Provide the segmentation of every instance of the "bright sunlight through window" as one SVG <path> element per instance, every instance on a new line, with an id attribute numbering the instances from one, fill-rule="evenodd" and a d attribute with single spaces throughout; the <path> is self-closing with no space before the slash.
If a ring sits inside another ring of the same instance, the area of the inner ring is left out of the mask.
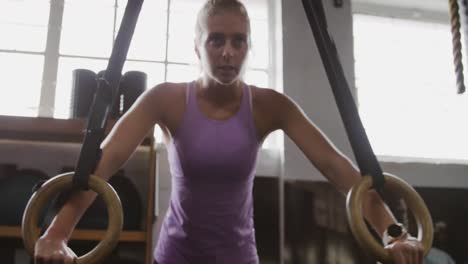
<path id="1" fill-rule="evenodd" d="M 356 80 L 360 113 L 374 149 L 377 155 L 457 160 L 468 160 L 468 121 L 468 94 L 458 95 L 456 91 L 454 68 L 452 58 L 451 34 L 449 24 L 442 24 L 354 14 L 354 45 Z"/>
<path id="2" fill-rule="evenodd" d="M 0 36 L 8 36 L 0 41 L 0 65 L 3 87 L 0 91 L 0 115 L 29 116 L 39 116 L 59 118 L 70 118 L 70 110 L 72 86 L 72 70 L 80 68 L 98 72 L 106 68 L 114 40 L 119 28 L 127 0 L 21 0 L 0 0 Z M 148 76 L 148 88 L 165 81 L 173 81 L 182 82 L 197 79 L 199 72 L 193 43 L 196 12 L 204 1 L 200 0 L 155 1 L 149 0 L 144 2 L 123 71 L 144 71 Z M 269 2 L 265 0 L 250 0 L 244 2 L 248 9 L 251 21 L 253 47 L 245 78 L 247 83 L 263 87 L 273 87 L 271 58 L 270 13 Z M 264 146 L 272 144 L 270 139 Z"/>

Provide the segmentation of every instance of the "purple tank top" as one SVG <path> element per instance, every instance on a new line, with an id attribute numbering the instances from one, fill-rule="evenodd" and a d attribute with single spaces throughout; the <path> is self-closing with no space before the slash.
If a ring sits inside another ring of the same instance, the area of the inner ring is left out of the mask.
<path id="1" fill-rule="evenodd" d="M 172 187 L 169 207 L 162 225 L 154 256 L 159 264 L 205 264 L 209 263 L 238 264 L 259 264 L 256 246 L 253 218 L 253 202 L 252 193 L 257 156 L 260 144 L 257 138 L 251 107 L 250 87 L 244 85 L 240 108 L 235 115 L 226 120 L 216 120 L 208 117 L 200 111 L 196 98 L 195 81 L 187 85 L 188 91 L 187 107 L 178 129 L 174 134 L 171 142 L 168 146 L 168 156 L 172 180 Z"/>

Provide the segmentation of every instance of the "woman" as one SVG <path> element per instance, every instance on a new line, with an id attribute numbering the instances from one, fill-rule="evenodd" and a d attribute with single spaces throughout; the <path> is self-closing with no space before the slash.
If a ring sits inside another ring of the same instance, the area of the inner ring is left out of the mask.
<path id="1" fill-rule="evenodd" d="M 258 263 L 253 222 L 252 187 L 257 154 L 263 140 L 273 131 L 281 129 L 293 140 L 308 158 L 336 188 L 345 193 L 361 178 L 360 174 L 347 158 L 342 155 L 313 124 L 290 98 L 273 90 L 246 85 L 241 79 L 243 74 L 250 46 L 250 26 L 248 14 L 244 6 L 236 0 L 208 0 L 199 13 L 196 26 L 195 50 L 201 65 L 202 73 L 199 79 L 190 83 L 163 83 L 144 93 L 127 113 L 121 118 L 103 144 L 103 156 L 95 173 L 106 180 L 119 169 L 133 152 L 149 129 L 156 124 L 162 128 L 168 151 L 173 184 L 169 209 L 163 223 L 154 258 L 161 264 L 208 263 Z M 49 228 L 36 244 L 36 263 L 57 263 L 57 259 L 68 263 L 76 256 L 66 245 L 74 226 L 94 197 L 91 193 L 83 193 L 70 201 L 58 214 Z M 364 204 L 364 215 L 381 235 L 395 220 L 375 193 L 370 192 Z M 420 243 L 404 234 L 386 247 L 399 263 L 422 263 L 422 251 Z"/>

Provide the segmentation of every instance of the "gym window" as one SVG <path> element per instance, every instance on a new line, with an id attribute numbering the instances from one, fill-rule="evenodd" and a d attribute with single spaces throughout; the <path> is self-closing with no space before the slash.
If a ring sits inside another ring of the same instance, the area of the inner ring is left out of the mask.
<path id="1" fill-rule="evenodd" d="M 381 157 L 390 156 L 444 160 L 468 160 L 468 122 L 466 122 L 468 114 L 468 94 L 460 95 L 456 93 L 455 75 L 453 63 L 450 27 L 447 13 L 447 20 L 437 21 L 428 21 L 357 14 L 353 15 L 354 38 L 355 73 L 360 113 L 375 152 Z"/>
<path id="2" fill-rule="evenodd" d="M 0 0 L 0 35 L 5 36 L 0 43 L 0 69 L 3 83 L 0 92 L 0 115 L 65 118 L 69 118 L 72 76 L 72 69 L 85 68 L 97 72 L 106 68 L 111 49 L 126 5 L 127 0 L 25 0 L 21 1 L 9 0 Z M 162 1 L 146 0 L 143 5 L 135 32 L 123 71 L 138 70 L 148 74 L 148 88 L 164 81 L 187 81 L 195 79 L 199 72 L 194 49 L 193 36 L 196 14 L 203 1 L 193 0 L 170 0 Z M 268 0 L 243 1 L 248 9 L 251 20 L 252 38 L 253 47 L 245 78 L 248 83 L 263 87 L 276 87 L 272 71 L 274 64 L 271 28 L 272 9 Z M 272 143 L 265 142 L 266 147 Z"/>

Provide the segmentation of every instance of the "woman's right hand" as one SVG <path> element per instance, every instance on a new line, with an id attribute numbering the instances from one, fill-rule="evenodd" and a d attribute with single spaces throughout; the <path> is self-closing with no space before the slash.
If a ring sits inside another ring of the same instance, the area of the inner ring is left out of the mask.
<path id="1" fill-rule="evenodd" d="M 59 239 L 55 239 L 46 237 L 42 237 L 38 239 L 35 245 L 34 256 L 34 264 L 53 264 L 57 263 L 70 264 L 74 264 L 77 257 L 75 253 L 67 246 L 67 241 Z"/>

